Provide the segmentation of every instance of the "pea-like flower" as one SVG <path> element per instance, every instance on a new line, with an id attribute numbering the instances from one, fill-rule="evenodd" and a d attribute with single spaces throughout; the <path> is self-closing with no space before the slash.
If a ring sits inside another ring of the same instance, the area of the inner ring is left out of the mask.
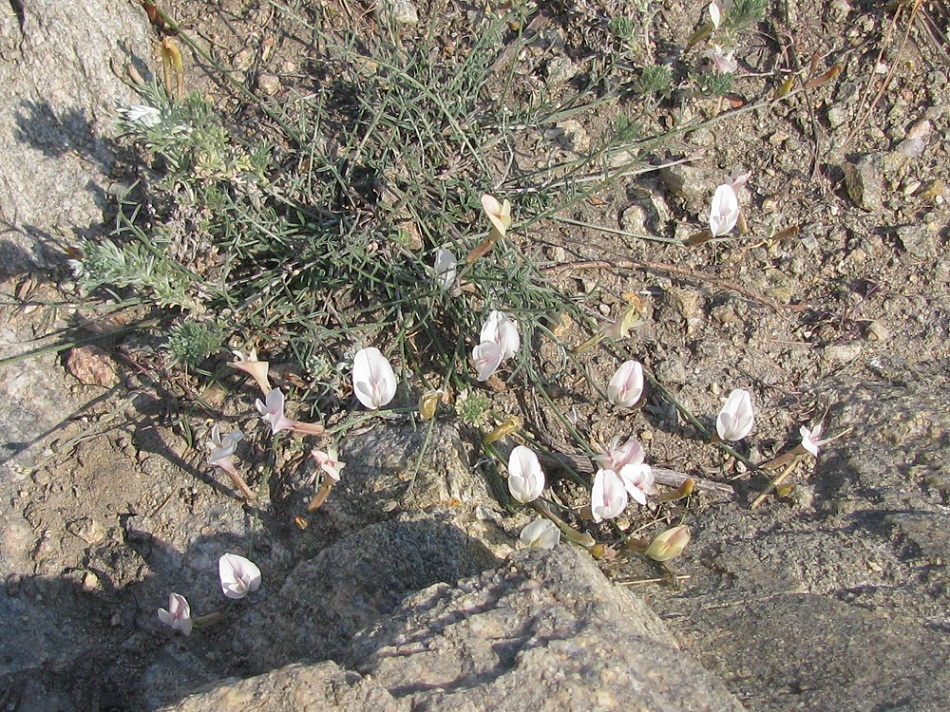
<path id="1" fill-rule="evenodd" d="M 168 609 L 162 608 L 158 609 L 158 616 L 161 622 L 169 626 L 174 630 L 178 630 L 187 636 L 192 632 L 193 626 L 193 621 L 191 617 L 190 607 L 185 597 L 176 593 L 170 593 L 169 598 Z"/>
<path id="2" fill-rule="evenodd" d="M 316 449 L 311 450 L 311 455 L 327 476 L 334 482 L 339 482 L 341 478 L 340 472 L 345 467 L 345 463 L 338 460 L 338 452 L 334 447 L 329 447 L 326 453 Z"/>
<path id="3" fill-rule="evenodd" d="M 545 486 L 545 477 L 536 454 L 530 448 L 519 445 L 514 448 L 509 456 L 508 467 L 508 487 L 513 498 L 524 504 L 531 502 L 540 496 Z"/>
<path id="4" fill-rule="evenodd" d="M 396 379 L 395 374 L 390 363 L 376 347 L 367 347 L 357 353 L 354 359 L 352 374 L 353 390 L 358 400 L 367 408 L 371 410 L 376 410 L 387 404 L 393 399 L 396 389 Z"/>
<path id="5" fill-rule="evenodd" d="M 256 497 L 237 470 L 234 460 L 234 455 L 237 445 L 243 438 L 242 432 L 238 430 L 222 435 L 219 427 L 216 423 L 212 428 L 207 446 L 211 451 L 209 458 L 209 463 L 219 468 L 228 474 L 233 483 L 243 494 L 248 501 L 254 501 Z"/>
<path id="6" fill-rule="evenodd" d="M 246 597 L 251 592 L 257 591 L 261 583 L 261 571 L 255 564 L 246 558 L 235 554 L 227 553 L 219 558 L 219 574 L 222 590 L 225 596 L 232 599 L 240 599 Z"/>
<path id="7" fill-rule="evenodd" d="M 237 360 L 229 364 L 233 367 L 243 371 L 252 376 L 265 396 L 271 392 L 272 388 L 268 379 L 269 367 L 269 362 L 258 360 L 256 349 L 251 349 L 246 357 L 241 351 L 233 350 Z"/>
<path id="8" fill-rule="evenodd" d="M 511 223 L 511 205 L 507 199 L 502 203 L 497 200 L 494 196 L 486 194 L 481 197 L 482 206 L 494 229 L 503 237 Z"/>
<path id="9" fill-rule="evenodd" d="M 612 470 L 600 469 L 595 476 L 592 492 L 591 510 L 595 522 L 615 518 L 623 511 L 628 502 L 628 494 L 623 481 L 619 475 Z"/>
<path id="10" fill-rule="evenodd" d="M 643 463 L 632 463 L 623 466 L 618 472 L 628 494 L 640 505 L 646 505 L 647 496 L 655 494 L 653 469 L 648 465 Z"/>
<path id="11" fill-rule="evenodd" d="M 628 360 L 619 367 L 609 382 L 607 391 L 609 400 L 616 405 L 631 408 L 639 402 L 642 396 L 644 385 L 643 367 L 638 361 Z"/>
<path id="12" fill-rule="evenodd" d="M 689 528 L 683 524 L 667 530 L 656 536 L 646 550 L 646 555 L 658 562 L 665 562 L 681 554 L 690 540 L 691 536 Z"/>
<path id="13" fill-rule="evenodd" d="M 729 184 L 724 184 L 717 187 L 712 200 L 709 221 L 709 231 L 715 237 L 728 234 L 735 226 L 738 220 L 740 211 L 738 197 L 734 188 Z"/>
<path id="14" fill-rule="evenodd" d="M 802 438 L 801 447 L 812 455 L 817 458 L 820 448 L 845 434 L 843 433 L 832 438 L 820 439 L 824 427 L 820 423 L 810 430 L 805 426 L 801 426 L 800 431 Z"/>
<path id="15" fill-rule="evenodd" d="M 282 430 L 293 430 L 295 422 L 284 415 L 285 399 L 282 392 L 278 387 L 268 392 L 264 403 L 258 398 L 255 403 L 257 408 L 263 418 L 261 419 L 271 425 L 273 435 Z"/>
<path id="16" fill-rule="evenodd" d="M 452 291 L 457 275 L 457 260 L 453 253 L 444 247 L 442 247 L 437 250 L 435 259 L 434 268 L 436 276 L 436 282 L 444 291 L 448 292 Z"/>
<path id="17" fill-rule="evenodd" d="M 544 518 L 539 518 L 524 527 L 520 534 L 520 541 L 526 546 L 530 548 L 544 548 L 551 549 L 557 546 L 560 540 L 560 532 L 557 526 L 549 520 Z"/>
<path id="18" fill-rule="evenodd" d="M 754 413 L 751 396 L 746 390 L 736 389 L 731 392 L 717 418 L 717 432 L 720 439 L 726 441 L 737 441 L 743 439 L 751 432 L 754 422 Z"/>
<path id="19" fill-rule="evenodd" d="M 706 50 L 706 54 L 712 61 L 717 72 L 721 74 L 727 74 L 734 73 L 738 68 L 738 64 L 734 58 L 735 49 L 727 51 L 717 44 L 713 44 L 710 48 Z"/>
<path id="20" fill-rule="evenodd" d="M 495 372 L 503 361 L 514 356 L 520 348 L 520 337 L 516 323 L 504 313 L 494 309 L 489 315 L 480 332 L 480 344 L 473 349 L 472 357 L 478 376 L 478 381 L 485 381 Z"/>
<path id="21" fill-rule="evenodd" d="M 645 458 L 645 451 L 638 441 L 633 437 L 629 438 L 620 446 L 620 436 L 615 436 L 610 442 L 607 448 L 593 458 L 602 468 L 619 472 L 625 465 L 642 463 Z"/>

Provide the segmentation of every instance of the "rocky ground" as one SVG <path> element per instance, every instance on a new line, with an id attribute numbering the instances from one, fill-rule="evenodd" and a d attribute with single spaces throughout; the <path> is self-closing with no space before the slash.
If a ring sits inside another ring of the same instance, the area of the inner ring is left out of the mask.
<path id="1" fill-rule="evenodd" d="M 772 4 L 764 21 L 744 38 L 736 82 L 724 99 L 674 92 L 645 124 L 654 131 L 675 120 L 718 116 L 771 97 L 790 72 L 801 72 L 794 99 L 734 115 L 676 140 L 650 158 L 659 169 L 617 182 L 563 218 L 516 237 L 564 290 L 587 294 L 597 315 L 611 319 L 635 299 L 642 309 L 627 344 L 674 397 L 708 425 L 732 387 L 753 392 L 757 427 L 739 451 L 757 462 L 794 448 L 800 425 L 820 422 L 836 440 L 789 473 L 794 489 L 749 509 L 769 480 L 723 459 L 659 392 L 636 414 L 621 413 L 564 388 L 555 402 L 590 441 L 635 434 L 646 444 L 650 463 L 732 486 L 731 497 L 695 496 L 682 511 L 694 539 L 673 565 L 678 587 L 641 555 L 622 555 L 597 567 L 569 552 L 513 554 L 524 517 L 505 517 L 473 462 L 471 444 L 454 421 L 439 422 L 435 449 L 405 498 L 406 471 L 422 437 L 400 422 L 383 423 L 345 444 L 346 477 L 305 529 L 294 523 L 307 501 L 299 492 L 245 509 L 204 461 L 208 407 L 226 409 L 247 433 L 257 426 L 253 391 L 234 373 L 219 390 L 179 374 L 159 379 L 148 351 L 161 336 L 123 338 L 0 365 L 7 407 L 0 421 L 1 574 L 0 702 L 16 710 L 229 709 L 268 690 L 307 690 L 272 707 L 297 710 L 333 698 L 340 709 L 432 707 L 585 709 L 640 704 L 650 709 L 943 709 L 950 687 L 947 660 L 950 523 L 948 512 L 950 265 L 946 257 L 949 108 L 945 2 L 899 3 L 900 10 L 837 2 Z M 131 96 L 108 65 L 157 67 L 157 34 L 136 4 L 104 0 L 79 7 L 23 0 L 2 18 L 1 74 L 12 91 L 3 104 L 3 213 L 2 358 L 43 345 L 45 334 L 86 320 L 63 260 L 77 235 L 95 234 L 125 164 L 111 133 L 115 96 Z M 172 2 L 170 12 L 242 81 L 278 98 L 298 83 L 307 50 L 267 2 Z M 545 15 L 537 42 L 518 60 L 525 91 L 565 92 L 605 61 L 609 18 L 637 14 L 634 2 L 581 2 Z M 753 173 L 741 196 L 748 232 L 692 247 L 681 242 L 702 229 L 709 193 L 738 167 Z M 633 98 L 630 105 L 608 105 L 523 147 L 523 165 L 563 158 L 626 112 L 650 112 Z M 642 50 L 656 61 L 674 60 L 703 20 L 704 2 L 673 3 L 653 15 Z M 217 581 L 217 557 L 235 550 L 250 552 L 265 574 L 260 596 L 223 608 Z M 173 635 L 155 616 L 172 589 L 186 594 L 197 615 L 220 610 L 222 620 L 185 638 Z M 187 80 L 238 116 L 240 107 L 199 58 L 186 53 Z M 525 413 L 529 428 L 554 450 L 573 451 L 562 425 L 540 407 Z M 326 5 L 328 18 L 373 32 L 373 12 L 346 3 Z M 472 10 L 445 4 L 443 38 L 461 30 Z M 606 382 L 618 362 L 596 350 L 583 363 Z M 657 510 L 647 509 L 618 522 L 625 530 L 648 524 Z M 420 28 L 436 17 L 433 7 L 419 3 Z M 184 702 L 185 694 L 208 683 L 217 690 Z M 569 667 L 580 649 L 593 672 Z M 183 391 L 202 395 L 202 408 L 178 397 Z M 221 679 L 257 677 L 231 687 Z"/>

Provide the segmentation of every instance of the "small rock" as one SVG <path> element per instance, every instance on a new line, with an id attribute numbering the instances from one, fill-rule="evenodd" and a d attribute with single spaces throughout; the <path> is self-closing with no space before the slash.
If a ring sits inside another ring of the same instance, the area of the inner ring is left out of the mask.
<path id="1" fill-rule="evenodd" d="M 100 541 L 104 538 L 106 533 L 102 526 L 89 517 L 83 517 L 67 523 L 66 528 L 70 533 L 80 538 L 89 544 L 93 544 Z"/>
<path id="2" fill-rule="evenodd" d="M 243 72 L 250 69 L 254 62 L 254 52 L 249 48 L 244 48 L 235 54 L 232 60 L 232 67 L 236 70 Z"/>
<path id="3" fill-rule="evenodd" d="M 621 215 L 620 222 L 620 226 L 624 231 L 635 234 L 647 234 L 647 228 L 646 224 L 647 212 L 643 206 L 635 204 L 625 209 Z"/>
<path id="4" fill-rule="evenodd" d="M 867 339 L 870 341 L 886 341 L 890 336 L 889 330 L 879 321 L 876 320 L 871 322 L 867 325 Z"/>
<path id="5" fill-rule="evenodd" d="M 666 189 L 684 199 L 689 210 L 698 210 L 704 205 L 707 192 L 707 181 L 703 170 L 684 164 L 662 168 L 660 174 Z"/>
<path id="6" fill-rule="evenodd" d="M 896 230 L 896 234 L 903 247 L 910 255 L 920 258 L 931 258 L 937 255 L 936 248 L 931 229 L 925 224 L 899 226 Z"/>
<path id="7" fill-rule="evenodd" d="M 379 21 L 385 25 L 413 25 L 418 24 L 419 20 L 418 13 L 413 3 L 409 0 L 380 0 L 377 5 L 377 10 Z"/>
<path id="8" fill-rule="evenodd" d="M 19 574 L 13 573 L 6 576 L 5 584 L 6 594 L 11 597 L 15 597 L 19 594 L 22 581 L 22 578 Z"/>
<path id="9" fill-rule="evenodd" d="M 670 387 L 679 387 L 684 385 L 687 381 L 687 373 L 686 368 L 682 361 L 678 359 L 672 358 L 659 362 L 655 367 L 655 374 L 658 381 L 665 386 Z"/>
<path id="10" fill-rule="evenodd" d="M 834 106 L 827 112 L 827 119 L 830 126 L 832 129 L 838 128 L 847 122 L 848 116 L 846 109 L 840 106 Z"/>
<path id="11" fill-rule="evenodd" d="M 556 140 L 566 149 L 576 153 L 586 153 L 590 148 L 590 139 L 586 130 L 580 122 L 572 119 L 557 122 L 553 131 L 548 132 L 548 136 Z"/>
<path id="12" fill-rule="evenodd" d="M 81 587 L 84 592 L 89 593 L 96 591 L 100 588 L 100 579 L 93 571 L 86 571 L 82 578 Z"/>
<path id="13" fill-rule="evenodd" d="M 665 291 L 664 297 L 665 303 L 685 320 L 688 321 L 699 318 L 701 313 L 700 304 L 700 298 L 697 292 L 694 290 L 672 287 Z"/>
<path id="14" fill-rule="evenodd" d="M 92 345 L 86 345 L 73 348 L 67 357 L 65 365 L 67 371 L 82 384 L 109 387 L 116 383 L 117 377 L 112 361 L 108 354 L 99 347 Z"/>
<path id="15" fill-rule="evenodd" d="M 282 89 L 280 78 L 275 75 L 267 73 L 263 73 L 258 78 L 257 85 L 259 90 L 264 94 L 268 96 L 272 96 Z"/>
<path id="16" fill-rule="evenodd" d="M 883 180 L 881 168 L 882 160 L 880 154 L 869 154 L 861 158 L 855 163 L 844 163 L 843 168 L 847 190 L 849 195 L 856 204 L 863 209 L 872 212 L 880 210 L 882 206 L 883 186 Z"/>
<path id="17" fill-rule="evenodd" d="M 567 57 L 558 57 L 550 60 L 547 64 L 547 75 L 548 83 L 553 84 L 563 84 L 569 81 L 579 73 L 579 69 L 571 59 Z"/>
<path id="18" fill-rule="evenodd" d="M 822 358 L 826 365 L 833 367 L 844 365 L 851 362 L 859 356 L 863 346 L 858 342 L 845 342 L 847 343 L 832 344 L 825 347 L 822 352 Z"/>

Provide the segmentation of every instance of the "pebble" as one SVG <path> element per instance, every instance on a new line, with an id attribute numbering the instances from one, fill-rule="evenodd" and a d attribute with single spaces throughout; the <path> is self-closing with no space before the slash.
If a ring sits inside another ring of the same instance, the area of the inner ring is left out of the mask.
<path id="1" fill-rule="evenodd" d="M 870 322 L 867 326 L 867 337 L 868 341 L 885 341 L 889 339 L 890 333 L 888 329 L 884 326 L 882 322 L 877 320 Z"/>
<path id="2" fill-rule="evenodd" d="M 687 372 L 685 366 L 681 360 L 673 358 L 659 362 L 655 367 L 655 374 L 658 381 L 666 387 L 684 386 L 687 380 Z"/>
<path id="3" fill-rule="evenodd" d="M 271 96 L 277 93 L 282 88 L 280 80 L 275 74 L 263 73 L 258 78 L 257 85 L 259 90 L 264 94 L 268 96 Z"/>
<path id="4" fill-rule="evenodd" d="M 855 163 L 844 163 L 843 168 L 847 190 L 849 195 L 856 205 L 867 211 L 872 212 L 880 210 L 882 206 L 883 186 L 883 181 L 881 169 L 881 156 L 877 154 L 869 154 L 862 157 Z"/>
<path id="5" fill-rule="evenodd" d="M 381 23 L 385 25 L 393 24 L 400 25 L 413 25 L 418 24 L 419 20 L 417 9 L 410 0 L 380 0 L 377 4 L 377 12 Z"/>
<path id="6" fill-rule="evenodd" d="M 931 258 L 937 255 L 936 247 L 934 241 L 930 228 L 925 224 L 908 225 L 901 226 L 896 229 L 896 235 L 901 244 L 910 255 L 920 258 Z"/>
<path id="7" fill-rule="evenodd" d="M 821 355 L 822 359 L 828 366 L 836 367 L 849 363 L 858 357 L 862 351 L 862 346 L 860 342 L 844 342 L 846 343 L 830 344 L 824 348 Z"/>
<path id="8" fill-rule="evenodd" d="M 88 543 L 93 544 L 102 540 L 105 536 L 105 532 L 102 526 L 89 517 L 83 517 L 66 523 L 66 530 Z"/>
<path id="9" fill-rule="evenodd" d="M 620 225 L 623 230 L 630 233 L 639 234 L 647 234 L 647 228 L 646 224 L 647 216 L 647 212 L 643 206 L 635 204 L 630 206 L 622 212 L 620 220 Z"/>
<path id="10" fill-rule="evenodd" d="M 564 84 L 576 76 L 580 70 L 574 62 L 569 57 L 557 57 L 550 60 L 547 64 L 547 79 L 549 84 Z"/>

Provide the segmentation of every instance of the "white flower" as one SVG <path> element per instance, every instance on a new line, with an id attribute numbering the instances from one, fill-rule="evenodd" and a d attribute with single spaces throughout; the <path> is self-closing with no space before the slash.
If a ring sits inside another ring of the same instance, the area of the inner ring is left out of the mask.
<path id="1" fill-rule="evenodd" d="M 502 347 L 502 360 L 513 357 L 520 347 L 520 337 L 516 323 L 506 314 L 497 310 L 492 310 L 489 315 L 481 330 L 480 337 L 481 342 L 493 342 Z"/>
<path id="2" fill-rule="evenodd" d="M 549 520 L 544 518 L 540 518 L 525 526 L 520 533 L 520 540 L 525 546 L 533 548 L 546 548 L 551 549 L 557 546 L 560 540 L 560 532 L 555 524 Z"/>
<path id="3" fill-rule="evenodd" d="M 284 410 L 285 400 L 280 388 L 275 388 L 268 392 L 264 403 L 260 399 L 256 399 L 255 403 L 256 407 L 261 414 L 261 418 L 271 426 L 273 435 L 282 430 L 290 430 L 294 428 L 295 423 L 284 415 Z"/>
<path id="4" fill-rule="evenodd" d="M 268 379 L 269 366 L 269 362 L 258 360 L 256 349 L 251 349 L 246 357 L 241 351 L 235 350 L 233 352 L 237 360 L 229 365 L 249 374 L 254 378 L 262 392 L 265 396 L 271 392 L 272 388 Z"/>
<path id="5" fill-rule="evenodd" d="M 620 436 L 615 436 L 605 450 L 593 458 L 602 468 L 619 472 L 626 464 L 641 464 L 645 458 L 644 450 L 635 437 L 630 437 L 623 445 L 619 445 Z"/>
<path id="6" fill-rule="evenodd" d="M 709 221 L 709 231 L 715 237 L 727 234 L 734 228 L 738 220 L 740 211 L 737 194 L 729 183 L 718 186 L 712 200 Z"/>
<path id="7" fill-rule="evenodd" d="M 640 505 L 646 505 L 647 495 L 655 494 L 654 477 L 651 466 L 640 463 L 632 463 L 623 466 L 618 473 L 628 494 Z"/>
<path id="8" fill-rule="evenodd" d="M 169 593 L 169 602 L 167 610 L 163 608 L 158 609 L 158 616 L 162 622 L 175 630 L 181 631 L 184 635 L 188 636 L 192 632 L 193 626 L 193 622 L 190 611 L 190 607 L 184 596 L 176 593 Z"/>
<path id="9" fill-rule="evenodd" d="M 746 390 L 737 389 L 732 391 L 717 418 L 717 432 L 721 440 L 736 441 L 743 439 L 751 432 L 754 421 L 754 413 L 751 396 Z"/>
<path id="10" fill-rule="evenodd" d="M 219 427 L 216 423 L 212 428 L 210 439 L 206 446 L 212 451 L 209 457 L 209 464 L 217 464 L 226 458 L 230 458 L 234 453 L 238 442 L 242 440 L 243 434 L 239 429 L 221 436 Z"/>
<path id="11" fill-rule="evenodd" d="M 591 510 L 595 522 L 617 517 L 627 505 L 628 499 L 628 493 L 620 476 L 612 470 L 600 469 L 595 476 L 592 492 Z"/>
<path id="12" fill-rule="evenodd" d="M 229 553 L 222 556 L 219 560 L 219 574 L 222 590 L 225 596 L 232 599 L 242 599 L 249 593 L 259 589 L 261 581 L 261 573 L 259 568 L 251 561 L 241 556 Z"/>
<path id="13" fill-rule="evenodd" d="M 511 208 L 510 202 L 506 199 L 502 204 L 493 196 L 486 194 L 482 196 L 481 200 L 484 211 L 491 222 L 495 230 L 503 237 L 511 223 L 511 218 L 510 214 Z"/>
<path id="14" fill-rule="evenodd" d="M 161 122 L 161 114 L 159 110 L 153 107 L 145 105 L 132 105 L 127 107 L 120 107 L 119 111 L 123 114 L 125 118 L 129 123 L 136 124 L 145 128 L 151 128 L 157 125 Z"/>
<path id="15" fill-rule="evenodd" d="M 609 400 L 616 405 L 628 408 L 632 408 L 641 398 L 643 391 L 644 381 L 642 365 L 636 361 L 630 360 L 623 363 L 617 370 L 609 382 L 607 392 Z"/>
<path id="16" fill-rule="evenodd" d="M 371 347 L 363 349 L 357 353 L 354 359 L 352 374 L 353 389 L 356 396 L 363 405 L 371 410 L 375 410 L 387 404 L 393 399 L 396 389 L 396 380 L 394 372 L 389 362 L 377 348 Z"/>
<path id="17" fill-rule="evenodd" d="M 825 445 L 836 438 L 820 439 L 823 428 L 819 422 L 811 431 L 805 426 L 801 426 L 800 431 L 802 438 L 802 447 L 807 451 L 817 458 L 821 446 Z"/>
<path id="18" fill-rule="evenodd" d="M 501 311 L 493 310 L 489 315 L 481 330 L 480 337 L 481 343 L 473 349 L 472 356 L 473 362 L 478 373 L 478 381 L 485 381 L 493 374 L 504 360 L 513 357 L 520 347 L 520 337 L 516 323 Z"/>
<path id="19" fill-rule="evenodd" d="M 311 455 L 320 467 L 333 482 L 339 482 L 341 478 L 340 471 L 345 467 L 345 463 L 338 461 L 338 452 L 335 448 L 329 447 L 326 453 L 315 449 L 311 450 Z"/>
<path id="20" fill-rule="evenodd" d="M 734 73 L 738 68 L 738 64 L 734 58 L 735 51 L 734 49 L 727 52 L 718 44 L 713 44 L 710 49 L 706 49 L 706 54 L 712 61 L 717 72 L 721 74 L 727 74 Z"/>
<path id="21" fill-rule="evenodd" d="M 508 467 L 508 487 L 513 498 L 524 504 L 531 502 L 540 496 L 545 486 L 545 477 L 536 454 L 529 448 L 519 445 L 514 448 L 509 456 Z"/>
<path id="22" fill-rule="evenodd" d="M 457 260 L 451 251 L 442 247 L 437 250 L 435 259 L 434 268 L 436 275 L 436 282 L 443 290 L 447 292 L 451 291 L 456 279 L 457 273 Z"/>

